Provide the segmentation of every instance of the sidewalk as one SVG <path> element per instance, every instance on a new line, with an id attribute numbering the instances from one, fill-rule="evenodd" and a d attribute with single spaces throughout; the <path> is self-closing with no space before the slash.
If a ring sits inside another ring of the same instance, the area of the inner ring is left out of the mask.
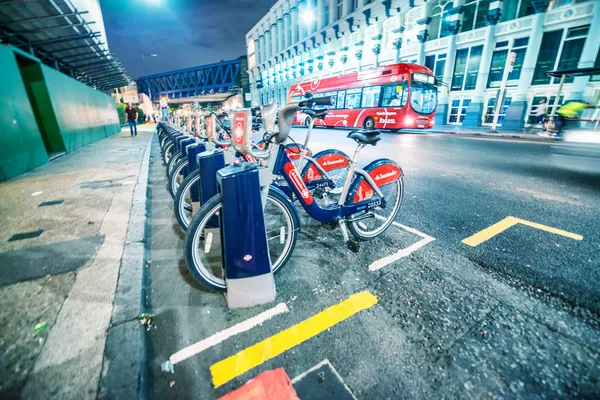
<path id="1" fill-rule="evenodd" d="M 133 326 L 129 334 L 141 329 L 136 318 L 140 311 L 141 273 L 143 269 L 145 210 L 150 138 L 155 124 L 139 125 L 139 136 L 132 138 L 127 130 L 82 148 L 8 182 L 0 184 L 0 273 L 0 398 L 37 399 L 41 398 L 94 399 L 103 394 L 100 379 L 107 379 L 115 363 L 109 366 L 110 350 L 107 346 L 113 332 L 119 333 L 121 342 L 127 340 L 117 329 L 123 326 Z M 133 380 L 128 383 L 135 390 L 140 382 Z"/>

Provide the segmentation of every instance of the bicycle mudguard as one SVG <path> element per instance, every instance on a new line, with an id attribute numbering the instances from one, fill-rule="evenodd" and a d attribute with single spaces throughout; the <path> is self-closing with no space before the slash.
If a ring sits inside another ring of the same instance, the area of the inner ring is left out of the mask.
<path id="1" fill-rule="evenodd" d="M 373 179 L 378 188 L 399 180 L 403 174 L 403 171 L 397 163 L 390 159 L 384 158 L 375 160 L 362 169 Z M 350 185 L 346 204 L 352 204 L 372 198 L 375 192 L 367 180 L 360 175 L 356 175 L 356 177 Z"/>
<path id="2" fill-rule="evenodd" d="M 330 171 L 335 169 L 346 168 L 350 161 L 349 157 L 343 152 L 338 150 L 331 149 L 322 151 L 314 155 L 313 157 L 318 164 L 326 171 Z M 320 171 L 311 163 L 307 163 L 304 167 L 301 174 L 305 182 L 310 182 L 324 179 Z"/>

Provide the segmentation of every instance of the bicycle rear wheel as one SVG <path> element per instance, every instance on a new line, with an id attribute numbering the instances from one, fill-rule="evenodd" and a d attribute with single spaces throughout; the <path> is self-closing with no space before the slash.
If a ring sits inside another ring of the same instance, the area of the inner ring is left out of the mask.
<path id="1" fill-rule="evenodd" d="M 227 287 L 222 256 L 220 217 L 222 205 L 222 195 L 219 193 L 205 203 L 192 220 L 188 228 L 185 240 L 185 257 L 188 268 L 192 275 L 199 283 L 208 288 L 223 292 Z M 277 272 L 287 261 L 294 249 L 300 224 L 297 212 L 285 197 L 277 191 L 270 190 L 264 212 L 269 252 L 273 273 Z"/>
<path id="2" fill-rule="evenodd" d="M 357 220 L 348 223 L 348 228 L 357 239 L 362 240 L 370 240 L 384 233 L 394 220 L 399 212 L 403 196 L 403 180 L 401 176 L 400 179 L 379 187 L 384 197 L 386 202 L 385 208 L 379 207 L 352 215 L 351 218 L 357 218 Z M 378 197 L 375 192 L 373 197 Z"/>

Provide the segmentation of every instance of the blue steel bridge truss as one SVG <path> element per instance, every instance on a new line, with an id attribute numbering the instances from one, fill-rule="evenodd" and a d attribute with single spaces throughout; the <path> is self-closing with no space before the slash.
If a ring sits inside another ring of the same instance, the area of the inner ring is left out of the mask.
<path id="1" fill-rule="evenodd" d="M 158 74 L 140 77 L 137 81 L 138 92 L 148 94 L 148 84 L 150 87 L 153 101 L 165 96 L 172 99 L 221 93 L 234 93 L 239 91 L 238 83 L 241 65 L 239 59 L 236 60 L 224 61 L 218 63 L 195 67 Z"/>

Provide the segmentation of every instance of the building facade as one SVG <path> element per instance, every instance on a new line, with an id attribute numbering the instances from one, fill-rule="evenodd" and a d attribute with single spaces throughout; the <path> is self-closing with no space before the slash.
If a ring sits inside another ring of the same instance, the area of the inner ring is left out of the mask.
<path id="1" fill-rule="evenodd" d="M 504 80 L 506 88 L 498 122 L 505 128 L 520 128 L 532 122 L 534 110 L 542 97 L 554 105 L 559 80 L 545 75 L 546 71 L 600 66 L 600 0 L 454 0 L 279 0 L 261 20 L 247 33 L 248 70 L 253 104 L 264 104 L 275 98 L 280 105 L 286 103 L 289 88 L 298 83 L 399 62 L 414 62 L 429 67 L 441 83 L 436 123 L 469 126 L 491 126 L 497 97 Z M 595 104 L 600 96 L 600 76 L 567 78 L 558 104 L 570 99 L 584 99 Z M 510 54 L 515 52 L 512 71 L 504 73 Z"/>

